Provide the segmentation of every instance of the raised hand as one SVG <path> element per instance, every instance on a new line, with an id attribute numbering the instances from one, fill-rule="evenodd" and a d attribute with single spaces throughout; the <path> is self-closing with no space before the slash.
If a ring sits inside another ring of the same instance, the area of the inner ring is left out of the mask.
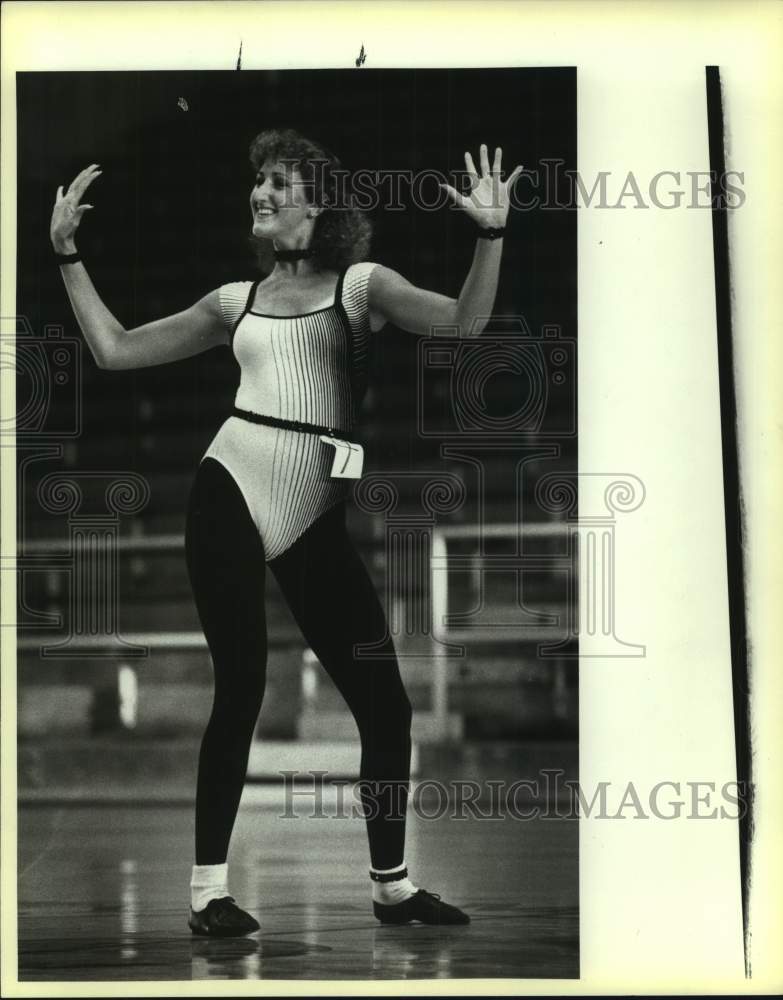
<path id="1" fill-rule="evenodd" d="M 518 165 L 505 181 L 501 180 L 501 170 L 502 148 L 496 147 L 491 171 L 486 143 L 480 145 L 480 160 L 481 174 L 477 172 L 471 153 L 465 151 L 465 162 L 467 171 L 471 181 L 471 190 L 469 196 L 463 196 L 453 187 L 447 184 L 441 184 L 454 203 L 463 210 L 482 228 L 499 228 L 505 225 L 509 207 L 509 190 L 523 167 Z"/>
<path id="2" fill-rule="evenodd" d="M 55 251 L 61 253 L 70 253 L 75 251 L 74 237 L 85 212 L 94 207 L 89 204 L 80 204 L 81 199 L 89 185 L 102 173 L 97 164 L 93 164 L 81 171 L 63 194 L 63 185 L 58 187 L 50 225 L 50 237 Z"/>

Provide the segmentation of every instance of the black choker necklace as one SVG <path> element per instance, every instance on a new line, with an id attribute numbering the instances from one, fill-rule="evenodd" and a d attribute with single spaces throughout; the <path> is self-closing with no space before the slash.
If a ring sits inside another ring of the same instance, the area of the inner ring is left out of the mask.
<path id="1" fill-rule="evenodd" d="M 274 254 L 275 261 L 281 261 L 288 262 L 312 258 L 316 252 L 310 248 L 305 249 L 283 250 L 275 249 Z"/>

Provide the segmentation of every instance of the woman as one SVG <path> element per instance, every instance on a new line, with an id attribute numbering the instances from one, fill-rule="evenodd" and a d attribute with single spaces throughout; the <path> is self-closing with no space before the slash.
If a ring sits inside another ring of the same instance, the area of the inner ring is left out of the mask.
<path id="1" fill-rule="evenodd" d="M 366 260 L 370 228 L 363 215 L 332 200 L 338 159 L 292 130 L 262 132 L 251 144 L 250 159 L 257 172 L 250 199 L 253 238 L 274 247 L 275 267 L 263 281 L 223 284 L 183 311 L 127 331 L 103 304 L 77 251 L 74 236 L 88 206 L 80 199 L 101 172 L 97 164 L 83 170 L 65 191 L 58 187 L 50 234 L 74 313 L 99 367 L 109 370 L 138 368 L 175 361 L 221 345 L 231 345 L 242 372 L 234 408 L 201 459 L 190 494 L 185 535 L 187 570 L 214 667 L 214 703 L 199 755 L 189 927 L 195 935 L 239 936 L 260 929 L 256 920 L 238 907 L 228 891 L 227 855 L 265 685 L 266 631 L 264 612 L 265 572 L 268 563 L 307 641 L 343 695 L 357 723 L 361 740 L 360 793 L 367 825 L 374 914 L 384 923 L 468 924 L 468 916 L 410 881 L 404 859 L 405 815 L 409 783 L 411 709 L 389 639 L 386 658 L 361 661 L 353 649 L 388 635 L 384 614 L 367 573 L 345 530 L 345 503 L 351 483 L 342 467 L 363 391 L 368 338 L 387 323 L 424 336 L 437 324 L 479 332 L 495 301 L 509 189 L 521 167 L 502 182 L 500 148 L 490 169 L 486 145 L 481 145 L 479 173 L 469 153 L 464 154 L 472 189 L 468 198 L 444 183 L 448 197 L 477 223 L 475 254 L 458 299 L 415 287 L 390 268 Z"/>

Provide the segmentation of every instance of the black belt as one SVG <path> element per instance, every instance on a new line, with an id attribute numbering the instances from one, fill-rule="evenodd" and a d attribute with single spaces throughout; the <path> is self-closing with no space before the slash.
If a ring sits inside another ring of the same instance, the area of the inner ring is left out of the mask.
<path id="1" fill-rule="evenodd" d="M 308 433 L 322 434 L 348 441 L 356 441 L 355 437 L 352 432 L 304 422 L 282 419 L 256 413 L 233 407 L 231 415 L 250 422 L 269 426 L 280 429 Z"/>

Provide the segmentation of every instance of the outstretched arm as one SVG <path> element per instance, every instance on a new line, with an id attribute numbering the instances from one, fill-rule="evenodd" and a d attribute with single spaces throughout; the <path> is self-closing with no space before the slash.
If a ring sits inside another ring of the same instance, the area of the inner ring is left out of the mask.
<path id="1" fill-rule="evenodd" d="M 100 298 L 83 263 L 79 262 L 61 264 L 61 273 L 76 318 L 99 368 L 113 370 L 141 368 L 179 360 L 204 351 L 216 345 L 229 342 L 229 332 L 222 317 L 218 290 L 212 291 L 186 310 L 129 330 L 116 319 Z M 50 234 L 54 250 L 60 254 L 76 254 L 75 234 L 83 216 L 93 206 L 79 202 L 89 184 L 101 173 L 95 164 L 80 172 L 64 194 L 62 186 L 58 189 L 52 215 Z"/>
<path id="2" fill-rule="evenodd" d="M 368 289 L 368 302 L 373 325 L 377 328 L 388 322 L 416 334 L 429 335 L 434 326 L 458 326 L 462 335 L 477 335 L 483 330 L 494 306 L 503 244 L 503 238 L 490 239 L 477 237 L 472 264 L 457 299 L 416 287 L 394 270 L 381 266 L 373 270 Z M 470 197 L 464 197 L 449 185 L 441 185 L 454 202 L 461 208 L 483 229 L 504 227 L 509 209 L 508 191 L 522 168 L 518 165 L 505 182 L 500 179 L 502 149 L 496 148 L 493 165 L 490 171 L 486 144 L 482 144 L 480 151 L 481 176 L 477 173 L 470 152 L 465 152 L 465 161 L 471 181 Z"/>

